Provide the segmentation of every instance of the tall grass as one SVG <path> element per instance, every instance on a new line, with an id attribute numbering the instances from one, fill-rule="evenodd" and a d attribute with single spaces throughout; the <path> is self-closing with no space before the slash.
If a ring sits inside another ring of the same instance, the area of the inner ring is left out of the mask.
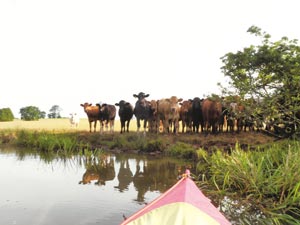
<path id="1" fill-rule="evenodd" d="M 245 151 L 240 149 L 239 145 L 236 145 L 231 154 L 224 154 L 219 150 L 210 156 L 202 155 L 202 159 L 207 163 L 206 171 L 203 171 L 203 166 L 199 165 L 198 168 L 200 173 L 205 175 L 205 179 L 212 184 L 221 192 L 225 195 L 232 195 L 241 196 L 248 201 L 249 204 L 259 208 L 268 219 L 264 221 L 271 220 L 273 224 L 299 224 L 300 214 L 300 146 L 299 142 L 286 141 L 279 144 L 275 144 L 263 150 L 259 148 L 254 151 Z"/>
<path id="2" fill-rule="evenodd" d="M 36 148 L 44 152 L 51 152 L 58 151 L 66 153 L 73 153 L 77 151 L 78 151 L 78 146 L 80 146 L 75 135 L 71 136 L 66 134 L 62 135 L 63 134 L 54 133 L 43 131 L 39 132 L 24 130 L 20 130 L 16 132 L 16 142 L 18 146 Z"/>

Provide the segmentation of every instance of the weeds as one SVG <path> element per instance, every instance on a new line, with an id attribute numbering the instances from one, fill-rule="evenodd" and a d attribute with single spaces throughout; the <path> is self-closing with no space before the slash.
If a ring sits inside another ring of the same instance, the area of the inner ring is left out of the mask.
<path id="1" fill-rule="evenodd" d="M 300 215 L 300 160 L 299 142 L 285 142 L 279 144 L 275 144 L 261 152 L 259 148 L 255 151 L 242 151 L 238 145 L 233 150 L 230 155 L 218 151 L 211 155 L 209 159 L 206 159 L 208 172 L 206 176 L 207 180 L 223 193 L 231 193 L 237 196 L 243 196 L 251 205 L 255 205 L 259 202 L 260 210 L 267 216 L 268 220 L 272 218 L 274 224 L 286 223 L 288 221 L 293 221 L 293 223 L 288 222 L 287 224 L 295 224 L 296 219 L 289 214 L 297 215 L 298 220 Z M 198 166 L 199 172 L 203 174 L 203 166 Z"/>

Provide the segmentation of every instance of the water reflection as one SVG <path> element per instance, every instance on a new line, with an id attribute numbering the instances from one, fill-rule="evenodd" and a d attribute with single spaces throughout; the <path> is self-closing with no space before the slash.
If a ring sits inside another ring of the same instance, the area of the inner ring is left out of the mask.
<path id="1" fill-rule="evenodd" d="M 126 192 L 132 183 L 137 193 L 136 199 L 133 199 L 139 203 L 146 203 L 145 199 L 145 195 L 148 191 L 152 192 L 156 191 L 161 192 L 165 191 L 175 183 L 178 176 L 178 172 L 180 172 L 182 167 L 186 167 L 186 164 L 176 160 L 168 158 L 161 158 L 145 156 L 138 156 L 119 154 L 110 155 L 112 154 L 104 153 L 97 157 L 81 157 L 81 161 L 83 161 L 86 170 L 78 184 L 84 184 L 105 185 L 107 181 L 113 181 L 117 176 L 118 184 L 113 187 L 120 192 Z"/>
<path id="2" fill-rule="evenodd" d="M 175 183 L 180 172 L 187 166 L 186 162 L 180 160 L 141 155 L 117 154 L 104 153 L 91 155 L 73 155 L 41 153 L 34 150 L 14 149 L 6 150 L 0 149 L 0 176 L 2 181 L 1 185 L 0 206 L 0 224 L 41 224 L 45 225 L 76 224 L 96 224 L 107 225 L 120 224 L 123 219 L 123 215 L 129 216 L 161 194 Z"/>
<path id="3" fill-rule="evenodd" d="M 82 177 L 82 180 L 78 183 L 81 184 L 89 184 L 93 181 L 95 185 L 105 185 L 106 181 L 110 181 L 114 179 L 115 177 L 114 159 L 113 156 L 109 155 L 104 155 L 104 153 L 101 157 L 97 158 L 85 158 L 85 166 L 86 170 Z"/>
<path id="4" fill-rule="evenodd" d="M 129 184 L 133 181 L 133 174 L 130 168 L 129 159 L 127 158 L 117 157 L 122 159 L 118 159 L 120 164 L 120 168 L 119 169 L 117 178 L 119 183 L 118 184 L 118 185 L 114 187 L 116 188 L 121 192 L 122 192 L 129 189 L 128 188 Z"/>

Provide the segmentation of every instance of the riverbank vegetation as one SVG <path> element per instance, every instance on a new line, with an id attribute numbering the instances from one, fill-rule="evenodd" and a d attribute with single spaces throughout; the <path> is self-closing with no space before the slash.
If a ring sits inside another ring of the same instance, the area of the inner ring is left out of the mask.
<path id="1" fill-rule="evenodd" d="M 42 152 L 49 152 L 66 154 L 106 151 L 117 151 L 166 155 L 190 160 L 197 165 L 195 175 L 199 187 L 209 196 L 219 199 L 222 211 L 235 210 L 228 215 L 238 214 L 242 224 L 252 224 L 255 220 L 257 224 L 297 224 L 300 217 L 300 154 L 298 141 L 287 140 L 274 142 L 272 138 L 255 132 L 251 133 L 211 135 L 205 136 L 201 134 L 183 134 L 177 135 L 149 134 L 145 136 L 141 133 L 132 132 L 125 134 L 116 133 L 99 135 L 99 133 L 54 131 L 14 130 L 0 130 L 1 145 L 15 145 L 19 147 L 34 148 Z M 250 209 L 253 213 L 250 219 L 249 215 L 241 217 L 242 212 Z"/>

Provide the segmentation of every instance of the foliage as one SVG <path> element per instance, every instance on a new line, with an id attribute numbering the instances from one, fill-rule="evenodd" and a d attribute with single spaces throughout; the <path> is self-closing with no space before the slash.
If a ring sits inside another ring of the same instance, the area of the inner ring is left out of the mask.
<path id="1" fill-rule="evenodd" d="M 24 107 L 20 109 L 21 119 L 24 120 L 28 121 L 37 120 L 41 118 L 44 118 L 45 114 L 45 112 L 40 111 L 38 107 L 34 106 L 26 106 L 28 107 Z"/>
<path id="2" fill-rule="evenodd" d="M 286 37 L 282 37 L 279 41 L 272 42 L 269 34 L 262 32 L 260 28 L 253 26 L 248 29 L 248 32 L 255 35 L 261 39 L 261 45 L 245 47 L 242 51 L 228 53 L 221 58 L 224 65 L 221 68 L 225 76 L 231 78 L 229 84 L 233 89 L 224 88 L 223 92 L 229 95 L 239 95 L 242 99 L 249 98 L 255 100 L 246 102 L 251 108 L 256 108 L 254 113 L 259 113 L 271 117 L 283 117 L 295 124 L 300 124 L 300 47 L 297 40 L 290 40 Z"/>
<path id="3" fill-rule="evenodd" d="M 18 145 L 18 146 L 36 148 L 43 152 L 54 152 L 61 151 L 65 153 L 72 153 L 76 152 L 81 144 L 74 135 L 71 136 L 67 134 L 63 135 L 49 132 L 37 132 L 31 131 L 21 130 L 16 133 L 16 141 Z"/>
<path id="4" fill-rule="evenodd" d="M 57 105 L 53 105 L 49 111 L 51 112 L 48 114 L 48 118 L 61 118 L 61 117 L 60 113 L 62 109 Z"/>
<path id="5" fill-rule="evenodd" d="M 206 162 L 206 168 L 202 165 L 198 166 L 199 173 L 204 175 L 208 183 L 214 184 L 217 189 L 228 196 L 233 195 L 241 196 L 248 201 L 247 205 L 252 205 L 258 207 L 257 202 L 260 202 L 259 206 L 259 210 L 265 214 L 268 219 L 272 218 L 273 222 L 275 221 L 283 222 L 291 221 L 295 222 L 300 216 L 300 177 L 299 173 L 300 167 L 300 159 L 299 142 L 288 142 L 286 141 L 280 144 L 275 144 L 267 148 L 263 151 L 258 148 L 254 151 L 244 151 L 237 145 L 230 155 L 225 155 L 219 151 L 210 156 L 202 155 Z"/>
<path id="6" fill-rule="evenodd" d="M 0 110 L 0 121 L 12 121 L 14 120 L 14 116 L 10 108 L 3 108 L 1 109 Z"/>
<path id="7" fill-rule="evenodd" d="M 182 142 L 178 142 L 170 146 L 166 149 L 166 154 L 171 156 L 175 156 L 180 158 L 189 159 L 195 159 L 197 158 L 197 154 L 194 147 L 192 145 Z"/>

